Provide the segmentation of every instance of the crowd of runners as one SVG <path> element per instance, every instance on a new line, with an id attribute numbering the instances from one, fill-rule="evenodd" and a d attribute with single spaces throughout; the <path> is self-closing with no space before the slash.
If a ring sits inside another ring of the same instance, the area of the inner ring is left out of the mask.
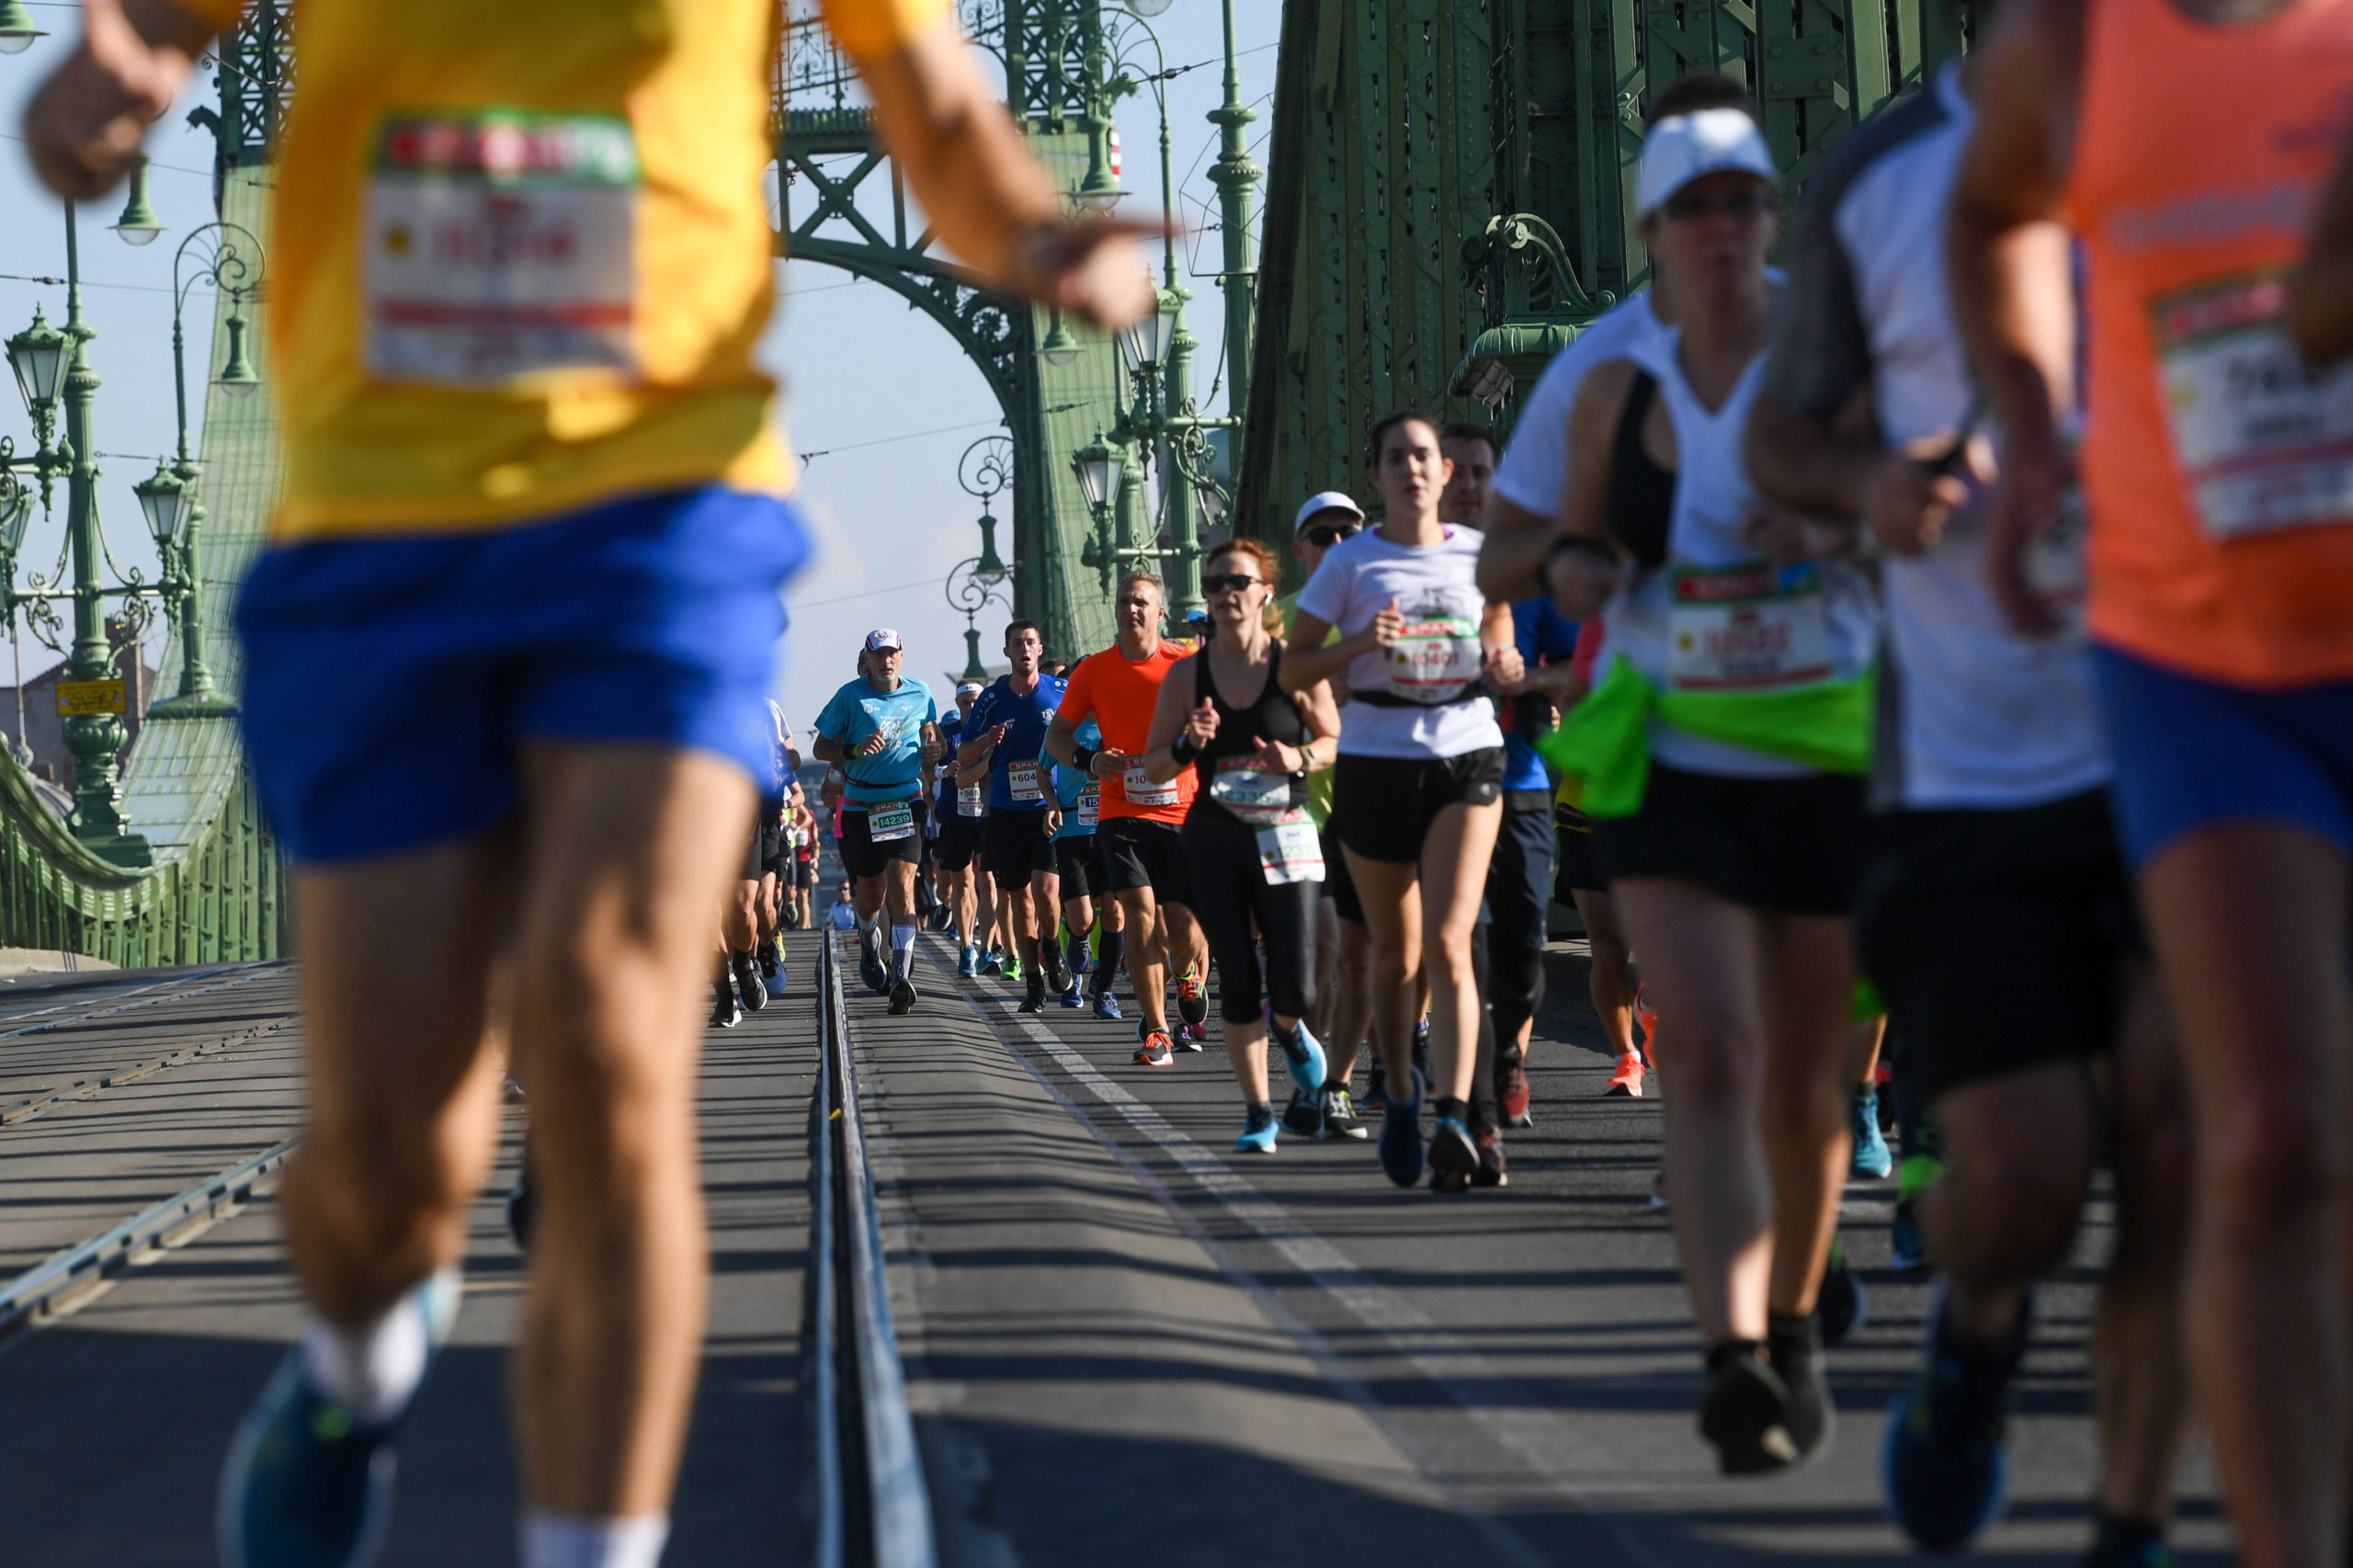
<path id="1" fill-rule="evenodd" d="M 1976 10 L 1974 51 L 1830 148 L 1783 243 L 1780 176 L 1755 102 L 1731 79 L 1697 75 L 1651 94 L 1633 199 L 1651 282 L 1585 329 L 1519 402 L 1510 439 L 1404 409 L 1369 430 L 1361 487 L 1308 497 L 1286 543 L 1237 537 L 1205 554 L 1201 619 L 1177 628 L 1151 571 L 1119 578 L 1108 646 L 1054 651 L 1028 620 L 1006 629 L 1006 674 L 939 705 L 882 628 L 813 725 L 821 798 L 767 690 L 782 584 L 803 552 L 752 349 L 768 305 L 767 0 L 656 7 L 409 6 L 314 0 L 280 167 L 273 312 L 290 473 L 275 540 L 243 589 L 248 751 L 292 872 L 312 1065 L 312 1131 L 285 1184 L 286 1229 L 313 1315 L 235 1440 L 222 1487 L 222 1551 L 235 1568 L 340 1568 L 371 1560 L 388 1517 L 393 1436 L 453 1314 L 466 1207 L 489 1165 L 503 1065 L 532 1103 L 533 1278 L 517 1381 L 528 1568 L 649 1568 L 659 1557 L 696 1357 L 706 1262 L 690 1108 L 699 997 L 723 1027 L 783 989 L 781 927 L 812 925 L 821 812 L 848 879 L 827 911 L 893 1015 L 915 1011 L 922 924 L 951 935 L 959 979 L 1006 978 L 1025 1010 L 1134 1007 L 1135 1070 L 1161 1073 L 1220 1039 L 1244 1102 L 1237 1152 L 1271 1155 L 1282 1132 L 1370 1149 L 1391 1183 L 1453 1193 L 1503 1186 L 1555 903 L 1581 917 L 1612 1095 L 1665 1099 L 1660 1181 L 1709 1374 L 1697 1424 L 1726 1473 L 1786 1471 L 1833 1441 L 1832 1349 L 1863 1316 L 1835 1230 L 1847 1179 L 1896 1176 L 1899 1254 L 1940 1280 L 1917 1372 L 1885 1426 L 1888 1505 L 1923 1548 L 1959 1550 L 2001 1510 L 2007 1392 L 2032 1337 L 2035 1285 L 2067 1258 L 2097 1170 L 2111 1171 L 2118 1224 L 2093 1335 L 2100 1568 L 2159 1568 L 2177 1462 L 2193 1419 L 2210 1432 L 2243 1559 L 2262 1568 L 2344 1568 L 2353 1390 L 2347 1236 L 2353 1152 L 2347 858 L 2353 846 L 2353 190 L 2348 0 L 2012 0 Z M 830 0 L 824 10 L 935 232 L 993 285 L 1109 325 L 1150 307 L 1129 223 L 1068 215 L 932 2 Z M 88 38 L 32 106 L 28 141 L 51 184 L 85 198 L 114 181 L 235 0 L 93 0 Z M 392 244 L 400 213 L 511 223 L 518 200 L 619 252 L 480 246 L 450 263 Z"/>

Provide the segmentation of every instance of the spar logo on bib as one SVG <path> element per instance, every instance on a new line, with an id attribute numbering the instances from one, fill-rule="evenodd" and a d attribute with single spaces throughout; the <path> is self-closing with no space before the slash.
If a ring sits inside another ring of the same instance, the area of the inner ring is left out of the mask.
<path id="1" fill-rule="evenodd" d="M 1391 696 L 1413 702 L 1440 706 L 1459 699 L 1482 673 L 1483 656 L 1479 637 L 1479 601 L 1435 594 L 1403 610 L 1405 625 L 1388 649 L 1388 687 Z"/>
<path id="2" fill-rule="evenodd" d="M 1777 568 L 1762 562 L 1727 569 L 1674 568 L 1671 574 L 1670 679 L 1675 688 L 1689 690 L 1761 690 L 1826 679 L 1832 672 L 1819 574 L 1811 562 Z"/>

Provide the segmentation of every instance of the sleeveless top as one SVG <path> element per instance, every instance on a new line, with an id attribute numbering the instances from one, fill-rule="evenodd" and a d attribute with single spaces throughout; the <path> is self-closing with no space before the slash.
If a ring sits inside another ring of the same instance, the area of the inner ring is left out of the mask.
<path id="1" fill-rule="evenodd" d="M 1642 430 L 1659 387 L 1655 376 L 1638 367 L 1614 435 L 1606 506 L 1608 528 L 1643 571 L 1654 571 L 1665 564 L 1676 492 L 1676 472 L 1662 467 L 1645 449 Z"/>
<path id="2" fill-rule="evenodd" d="M 1880 629 L 1875 596 L 1867 577 L 1848 562 L 1813 562 L 1778 568 L 1764 562 L 1741 536 L 1749 515 L 1764 503 L 1742 458 L 1743 437 L 1765 360 L 1754 358 L 1722 406 L 1711 412 L 1692 393 L 1677 357 L 1680 333 L 1669 332 L 1635 362 L 1654 379 L 1675 431 L 1677 462 L 1662 563 L 1629 575 L 1602 612 L 1609 653 L 1621 653 L 1658 688 L 1719 692 L 1777 691 L 1859 676 L 1871 662 Z M 1812 771 L 1801 764 L 1687 732 L 1654 716 L 1649 722 L 1651 755 L 1658 762 L 1687 771 L 1745 778 L 1799 778 Z"/>
<path id="3" fill-rule="evenodd" d="M 1211 702 L 1220 721 L 1216 735 L 1198 753 L 1194 764 L 1199 787 L 1192 811 L 1215 811 L 1254 826 L 1268 825 L 1305 804 L 1305 774 L 1273 775 L 1256 766 L 1253 759 L 1263 738 L 1303 748 L 1311 735 L 1296 699 L 1279 687 L 1282 642 L 1275 638 L 1270 648 L 1264 687 L 1256 700 L 1239 708 L 1224 700 L 1210 670 L 1207 648 L 1196 655 L 1194 706 L 1205 699 Z"/>
<path id="4" fill-rule="evenodd" d="M 2090 514 L 2088 629 L 2095 639 L 2133 655 L 2221 683 L 2275 687 L 2353 677 L 2353 369 L 2309 377 L 2277 323 L 2323 187 L 2346 137 L 2353 80 L 2353 3 L 2302 0 L 2257 21 L 2221 27 L 2191 19 L 2165 0 L 2090 0 L 2066 209 L 2086 257 L 2090 396 L 2079 464 Z M 2199 102 L 2228 110 L 2184 114 Z"/>

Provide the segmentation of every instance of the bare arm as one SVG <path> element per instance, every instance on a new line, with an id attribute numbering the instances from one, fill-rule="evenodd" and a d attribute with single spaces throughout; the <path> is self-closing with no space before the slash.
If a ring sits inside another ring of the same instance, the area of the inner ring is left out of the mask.
<path id="1" fill-rule="evenodd" d="M 1051 722 L 1043 742 L 1043 751 L 1050 759 L 1066 767 L 1077 768 L 1075 735 L 1080 723 L 1059 711 Z"/>
<path id="2" fill-rule="evenodd" d="M 2073 403 L 2074 310 L 2067 233 L 2059 222 L 2068 172 L 2083 40 L 2083 0 L 2015 0 L 1972 62 L 1979 119 L 1961 164 L 1948 227 L 1948 256 L 1955 313 L 1985 395 L 2006 435 L 2004 467 L 1989 530 L 1989 569 L 1993 591 L 2015 627 L 2035 634 L 2054 629 L 2051 614 L 2026 586 L 2021 562 L 2031 536 L 2052 526 L 2068 474 L 2057 426 Z"/>
<path id="3" fill-rule="evenodd" d="M 1542 572 L 1545 556 L 1554 539 L 1555 518 L 1531 512 L 1496 494 L 1491 496 L 1488 522 L 1479 555 L 1477 583 L 1481 592 L 1492 600 L 1513 602 L 1542 592 Z"/>
<path id="4" fill-rule="evenodd" d="M 812 744 L 812 753 L 815 759 L 831 764 L 845 763 L 848 758 L 848 754 L 842 743 L 822 733 L 813 736 Z"/>
<path id="5" fill-rule="evenodd" d="M 1319 682 L 1298 696 L 1311 738 L 1306 771 L 1321 771 L 1333 766 L 1336 760 L 1336 742 L 1341 727 L 1337 703 L 1329 682 Z"/>
<path id="6" fill-rule="evenodd" d="M 1615 591 L 1622 573 L 1620 551 L 1607 520 L 1607 502 L 1612 476 L 1614 438 L 1637 369 L 1631 362 L 1620 360 L 1597 368 L 1580 387 L 1570 415 L 1568 474 L 1554 539 L 1586 540 L 1583 549 L 1549 551 L 1543 564 L 1543 585 L 1563 614 L 1579 622 L 1594 615 Z"/>
<path id="7" fill-rule="evenodd" d="M 995 287 L 1032 297 L 1097 325 L 1122 325 L 1154 308 L 1154 290 L 1131 239 L 1161 232 L 1157 225 L 1098 217 L 1074 222 L 1064 214 L 1061 198 L 1007 113 L 974 67 L 955 27 L 943 23 L 889 51 L 858 58 L 883 139 L 942 241 Z"/>
<path id="8" fill-rule="evenodd" d="M 85 0 L 85 37 L 42 84 L 27 110 L 24 133 L 37 171 L 52 190 L 70 199 L 87 199 L 103 195 L 119 182 L 138 153 L 146 128 L 165 114 L 230 6 L 211 5 L 212 21 L 165 0 Z"/>
<path id="9" fill-rule="evenodd" d="M 1006 725 L 1001 722 L 960 744 L 956 758 L 960 766 L 970 766 L 987 756 L 997 744 Z"/>
<path id="10" fill-rule="evenodd" d="M 1175 759 L 1170 749 L 1179 735 L 1194 725 L 1193 711 L 1184 696 L 1195 688 L 1197 653 L 1171 667 L 1158 691 L 1142 759 L 1145 776 L 1156 784 L 1170 780 L 1190 764 Z M 1208 724 L 1213 735 L 1216 721 L 1213 710 Z"/>
<path id="11" fill-rule="evenodd" d="M 2287 326 L 2307 361 L 2317 368 L 2353 355 L 2353 139 L 2348 143 L 2322 197 L 2310 245 L 2292 280 Z"/>

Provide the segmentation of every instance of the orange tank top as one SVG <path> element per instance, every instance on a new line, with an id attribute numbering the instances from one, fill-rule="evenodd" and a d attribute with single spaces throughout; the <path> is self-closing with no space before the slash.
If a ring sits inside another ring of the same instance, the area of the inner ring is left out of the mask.
<path id="1" fill-rule="evenodd" d="M 2140 658 L 2224 684 L 2273 688 L 2353 677 L 2353 370 L 2310 378 L 2276 324 L 2285 303 L 2284 275 L 2300 256 L 2320 191 L 2353 122 L 2353 0 L 2300 0 L 2259 21 L 2222 28 L 2187 17 L 2167 0 L 2088 0 L 2084 66 L 2067 210 L 2086 258 L 2089 351 L 2082 477 L 2090 515 L 2088 626 L 2095 639 Z"/>

